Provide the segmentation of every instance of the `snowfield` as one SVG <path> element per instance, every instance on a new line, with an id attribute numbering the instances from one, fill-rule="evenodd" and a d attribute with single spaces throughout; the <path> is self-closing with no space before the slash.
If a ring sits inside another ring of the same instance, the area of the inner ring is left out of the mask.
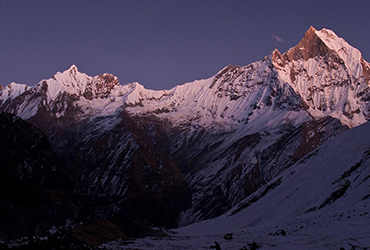
<path id="1" fill-rule="evenodd" d="M 320 147 L 264 186 L 258 191 L 225 214 L 217 218 L 195 223 L 188 226 L 168 231 L 168 237 L 138 239 L 131 242 L 113 242 L 100 246 L 109 249 L 208 249 L 217 241 L 223 249 L 241 249 L 254 241 L 263 249 L 341 249 L 370 249 L 370 122 L 363 125 L 344 132 L 335 138 L 328 141 Z M 223 237 L 230 232 L 233 236 L 231 240 L 227 240 Z"/>

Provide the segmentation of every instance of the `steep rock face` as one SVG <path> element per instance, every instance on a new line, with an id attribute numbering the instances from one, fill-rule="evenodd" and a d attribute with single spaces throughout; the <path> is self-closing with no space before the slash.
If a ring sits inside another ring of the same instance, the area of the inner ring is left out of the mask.
<path id="1" fill-rule="evenodd" d="M 262 61 L 251 64 L 245 67 L 229 66 L 225 68 L 212 78 L 180 86 L 175 89 L 162 100 L 143 100 L 142 106 L 128 107 L 128 111 L 136 115 L 144 115 L 153 112 L 159 117 L 167 119 L 180 129 L 170 134 L 180 133 L 182 139 L 175 139 L 171 147 L 172 156 L 184 172 L 193 192 L 193 208 L 186 213 L 183 221 L 208 218 L 221 214 L 244 197 L 252 193 L 265 183 L 287 168 L 300 158 L 326 140 L 345 130 L 346 126 L 353 127 L 367 121 L 368 91 L 369 87 L 366 81 L 366 64 L 359 52 L 333 33 L 325 29 L 319 32 L 311 27 L 303 39 L 296 47 L 282 55 L 276 50 Z M 330 116 L 337 119 L 320 118 Z"/>
<path id="2" fill-rule="evenodd" d="M 79 72 L 74 65 L 62 73 L 58 72 L 53 78 L 42 81 L 34 87 L 10 100 L 4 93 L 4 104 L 0 109 L 17 114 L 31 123 L 48 133 L 56 151 L 66 159 L 70 172 L 78 181 L 77 196 L 101 197 L 96 208 L 102 216 L 107 216 L 112 213 L 124 213 L 150 225 L 174 227 L 179 213 L 191 204 L 189 189 L 177 167 L 164 155 L 141 135 L 141 131 L 122 109 L 123 104 L 140 101 L 142 85 L 132 84 L 120 86 L 116 77 L 106 74 L 90 77 Z"/>
<path id="3" fill-rule="evenodd" d="M 158 117 L 167 119 L 171 122 L 173 126 L 179 127 L 200 126 L 209 129 L 216 129 L 220 128 L 228 130 L 234 129 L 241 123 L 246 123 L 251 120 L 261 119 L 260 115 L 277 110 L 281 110 L 278 115 L 280 115 L 282 120 L 284 116 L 296 116 L 298 120 L 309 119 L 306 112 L 301 108 L 304 105 L 299 97 L 287 83 L 278 80 L 276 71 L 272 64 L 271 55 L 262 61 L 254 63 L 244 67 L 236 66 L 228 66 L 211 78 L 197 81 L 179 86 L 165 93 L 158 99 L 147 98 L 142 100 L 141 105 L 131 106 L 127 107 L 127 111 L 132 114 L 139 115 L 143 115 L 155 113 Z"/>
<path id="4" fill-rule="evenodd" d="M 52 147 L 47 138 L 40 130 L 22 120 L 14 115 L 4 113 L 0 113 L 0 212 L 0 233 L 2 240 L 21 237 L 32 235 L 39 235 L 50 229 L 51 226 L 61 224 L 67 219 L 71 217 L 75 214 L 76 210 L 73 200 L 71 198 L 74 182 L 67 172 L 66 167 L 62 159 L 53 151 Z"/>
<path id="5" fill-rule="evenodd" d="M 275 178 L 238 204 L 231 210 L 222 216 L 177 229 L 174 234 L 173 245 L 169 240 L 157 241 L 141 240 L 131 246 L 137 249 L 151 243 L 153 248 L 170 249 L 181 246 L 191 248 L 196 248 L 200 245 L 206 249 L 215 238 L 220 239 L 232 231 L 234 239 L 221 241 L 222 249 L 238 249 L 252 239 L 263 249 L 327 249 L 330 245 L 333 249 L 348 248 L 363 249 L 369 247 L 368 228 L 370 220 L 368 209 L 370 202 L 370 136 L 370 123 L 367 123 L 346 131 L 319 147 L 296 163 L 283 173 Z"/>
<path id="6" fill-rule="evenodd" d="M 30 88 L 28 85 L 24 84 L 19 84 L 12 82 L 14 83 L 12 83 L 8 85 L 4 88 L 1 86 L 0 90 L 1 92 L 0 101 L 0 105 L 4 105 L 7 100 L 9 100 L 9 102 L 16 97 L 22 94 Z"/>
<path id="7" fill-rule="evenodd" d="M 191 206 L 191 195 L 187 184 L 177 166 L 145 137 L 142 131 L 123 110 L 118 116 L 97 118 L 86 124 L 81 124 L 73 129 L 56 128 L 52 132 L 50 139 L 55 146 L 57 151 L 66 159 L 69 167 L 79 180 L 77 194 L 88 199 L 98 197 L 97 202 L 93 202 L 91 206 L 96 206 L 96 210 L 100 216 L 105 217 L 115 214 L 126 214 L 136 220 L 149 225 L 172 227 L 177 226 L 178 213 Z"/>
<path id="8" fill-rule="evenodd" d="M 307 111 L 314 117 L 320 117 L 328 115 L 338 119 L 344 124 L 351 127 L 359 125 L 365 122 L 369 119 L 369 107 L 370 93 L 368 73 L 368 63 L 362 58 L 361 53 L 331 31 L 326 29 L 318 31 L 311 27 L 297 46 L 288 51 L 283 55 L 276 51 L 275 65 L 279 72 L 280 77 L 285 81 L 289 83 L 307 105 Z"/>
<path id="9" fill-rule="evenodd" d="M 22 92 L 18 91 L 18 96 L 15 94 L 7 96 L 3 89 L 0 101 L 2 103 L 0 111 L 14 113 L 23 119 L 28 120 L 47 133 L 52 126 L 56 124 L 60 124 L 66 126 L 84 119 L 90 115 L 93 111 L 83 109 L 79 103 L 80 99 L 87 100 L 91 100 L 98 99 L 105 104 L 111 101 L 107 98 L 114 88 L 119 86 L 117 78 L 112 75 L 106 74 L 99 75 L 95 77 L 91 77 L 79 72 L 76 66 L 72 65 L 69 69 L 63 72 L 59 72 L 50 79 L 42 81 L 32 88 Z M 21 87 L 17 85 L 17 90 Z"/>
<path id="10" fill-rule="evenodd" d="M 80 195 L 103 197 L 108 206 L 96 205 L 101 214 L 117 211 L 130 211 L 145 222 L 156 224 L 162 220 L 166 226 L 173 226 L 178 214 L 190 205 L 188 184 L 192 194 L 192 207 L 182 215 L 182 223 L 187 223 L 220 215 L 279 174 L 326 140 L 336 136 L 348 127 L 356 126 L 369 120 L 369 65 L 361 56 L 360 52 L 335 35 L 332 31 L 325 29 L 318 31 L 311 27 L 297 46 L 283 54 L 276 50 L 262 60 L 246 66 L 228 66 L 210 78 L 184 84 L 169 90 L 155 91 L 146 89 L 138 83 L 119 85 L 117 78 L 108 74 L 91 77 L 79 72 L 75 66 L 13 97 L 2 93 L 0 110 L 15 113 L 48 133 L 55 150 L 62 155 L 79 182 Z M 153 211 L 143 212 L 149 205 Z M 166 211 L 161 217 L 158 211 Z"/>
<path id="11" fill-rule="evenodd" d="M 237 204 L 244 198 L 254 193 L 263 185 L 287 169 L 293 164 L 325 141 L 336 136 L 347 128 L 336 119 L 329 117 L 325 117 L 319 120 L 308 121 L 297 127 L 286 127 L 282 130 L 272 133 L 265 132 L 250 134 L 231 133 L 219 138 L 194 157 L 193 161 L 188 163 L 187 167 L 192 169 L 185 175 L 193 192 L 193 206 L 183 214 L 182 223 L 187 224 L 200 220 L 214 217 L 222 214 Z M 209 134 L 208 140 L 216 137 Z"/>

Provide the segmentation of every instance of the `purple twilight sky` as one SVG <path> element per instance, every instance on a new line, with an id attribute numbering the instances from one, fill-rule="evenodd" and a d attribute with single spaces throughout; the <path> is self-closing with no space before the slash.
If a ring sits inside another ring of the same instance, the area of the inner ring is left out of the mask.
<path id="1" fill-rule="evenodd" d="M 92 76 L 106 72 L 116 75 L 122 84 L 137 81 L 150 89 L 168 89 L 183 83 L 212 76 L 228 64 L 245 65 L 263 58 L 276 48 L 283 52 L 298 43 L 308 28 L 312 25 L 317 29 L 326 28 L 331 29 L 361 51 L 365 60 L 370 61 L 370 0 L 338 0 L 334 1 L 316 0 L 303 1 L 297 0 L 243 0 L 195 0 L 103 0 L 52 0 L 0 0 L 0 84 L 5 85 L 14 82 L 34 85 L 43 79 L 52 77 L 57 71 L 65 71 L 71 64 L 76 64 L 80 71 Z"/>

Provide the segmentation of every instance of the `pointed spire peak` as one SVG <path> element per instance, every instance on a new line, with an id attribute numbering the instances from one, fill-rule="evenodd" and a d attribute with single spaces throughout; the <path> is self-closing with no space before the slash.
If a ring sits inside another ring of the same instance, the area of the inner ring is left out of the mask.
<path id="1" fill-rule="evenodd" d="M 62 72 L 58 71 L 54 76 L 55 77 L 56 75 L 63 74 L 69 74 L 67 73 L 75 75 L 78 71 L 79 73 L 77 66 L 73 64 L 69 67 L 69 68 Z"/>
<path id="2" fill-rule="evenodd" d="M 311 27 L 306 31 L 309 32 L 316 32 L 317 31 L 313 26 L 309 26 Z"/>
<path id="3" fill-rule="evenodd" d="M 321 31 L 317 31 L 312 25 L 307 31 L 301 41 L 293 48 L 288 51 L 287 51 L 286 55 L 288 56 L 289 60 L 297 60 L 302 59 L 307 60 L 310 58 L 316 57 L 318 55 L 322 55 L 326 54 L 330 50 L 319 35 L 317 34 Z"/>
<path id="4" fill-rule="evenodd" d="M 78 71 L 78 67 L 74 64 L 73 63 L 70 67 L 62 72 L 58 71 L 54 76 L 54 77 L 60 74 L 65 75 L 76 75 L 81 72 Z"/>
<path id="5" fill-rule="evenodd" d="M 280 66 L 283 66 L 285 64 L 285 60 L 282 55 L 278 49 L 274 49 L 271 55 L 271 59 L 272 63 L 276 63 Z"/>
<path id="6" fill-rule="evenodd" d="M 74 75 L 76 76 L 77 74 L 81 74 L 78 69 L 78 67 L 74 64 L 72 64 L 69 68 L 61 72 L 61 71 L 56 72 L 54 76 L 52 77 L 55 81 L 55 77 L 59 75 Z"/>
<path id="7" fill-rule="evenodd" d="M 78 72 L 78 67 L 74 64 L 73 63 L 67 71 L 72 72 L 70 73 L 74 73 Z"/>
<path id="8" fill-rule="evenodd" d="M 271 62 L 275 62 L 277 60 L 281 59 L 283 57 L 279 50 L 276 48 L 267 56 L 266 56 L 264 60 L 271 60 Z"/>
<path id="9" fill-rule="evenodd" d="M 316 34 L 317 30 L 312 26 L 310 26 L 310 27 L 306 32 L 302 40 L 306 38 L 307 39 L 312 39 L 312 37 L 316 36 Z"/>
<path id="10" fill-rule="evenodd" d="M 275 48 L 272 53 L 273 56 L 281 56 L 281 55 L 280 51 L 276 48 Z"/>
<path id="11" fill-rule="evenodd" d="M 77 70 L 78 70 L 78 67 L 74 64 L 72 64 L 69 69 L 70 70 L 74 70 L 72 69 Z"/>
<path id="12" fill-rule="evenodd" d="M 329 47 L 329 49 L 337 51 L 339 48 L 340 50 L 342 46 L 349 46 L 347 42 L 342 38 L 338 36 L 335 32 L 331 30 L 326 28 L 322 28 L 321 30 L 317 30 L 311 26 L 309 30 L 306 32 L 305 37 L 308 36 L 311 38 L 314 36 L 319 38 L 325 45 Z"/>

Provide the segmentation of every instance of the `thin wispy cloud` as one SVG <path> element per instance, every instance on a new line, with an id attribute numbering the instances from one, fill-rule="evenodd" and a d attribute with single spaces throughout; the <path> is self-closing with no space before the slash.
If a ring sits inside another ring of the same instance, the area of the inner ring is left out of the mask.
<path id="1" fill-rule="evenodd" d="M 273 34 L 272 37 L 272 38 L 276 40 L 277 42 L 282 43 L 284 42 L 283 38 L 282 38 L 277 35 Z"/>

